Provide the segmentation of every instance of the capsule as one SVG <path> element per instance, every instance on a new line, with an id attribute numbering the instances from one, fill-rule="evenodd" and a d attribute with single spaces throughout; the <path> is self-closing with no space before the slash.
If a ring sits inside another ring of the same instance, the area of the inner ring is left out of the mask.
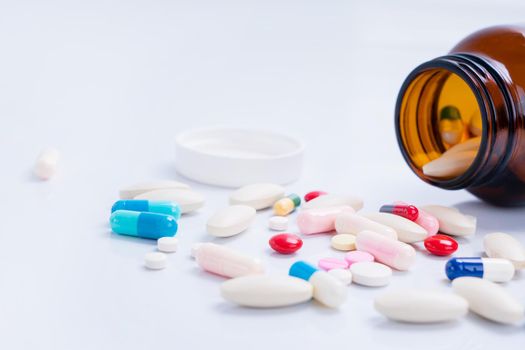
<path id="1" fill-rule="evenodd" d="M 324 271 L 319 270 L 313 266 L 303 261 L 297 261 L 290 267 L 289 274 L 291 276 L 303 279 L 311 283 L 313 287 L 313 297 L 318 301 L 326 306 L 336 308 L 346 301 L 347 294 L 345 285 L 340 280 Z"/>
<path id="2" fill-rule="evenodd" d="M 446 275 L 450 280 L 454 280 L 455 278 L 467 276 L 481 278 L 494 282 L 508 282 L 513 278 L 515 271 L 514 265 L 509 260 L 496 258 L 464 257 L 459 258 L 453 258 L 448 261 L 445 268 Z"/>
<path id="3" fill-rule="evenodd" d="M 301 200 L 299 196 L 295 194 L 291 194 L 287 196 L 276 201 L 273 208 L 276 215 L 281 216 L 286 216 L 292 212 L 298 207 L 300 206 L 301 202 Z"/>
<path id="4" fill-rule="evenodd" d="M 199 245 L 192 247 L 192 253 L 195 257 L 197 263 L 203 270 L 222 276 L 229 278 L 234 278 L 247 275 L 260 274 L 264 274 L 264 268 L 260 260 L 244 254 L 225 246 L 212 243 L 196 243 Z"/>
<path id="5" fill-rule="evenodd" d="M 111 228 L 115 233 L 149 239 L 158 239 L 162 237 L 172 237 L 177 233 L 178 225 L 176 220 L 173 216 L 169 215 L 155 213 L 126 210 L 116 210 L 111 214 L 110 221 Z"/>
<path id="6" fill-rule="evenodd" d="M 112 213 L 118 210 L 125 210 L 143 212 L 149 212 L 169 215 L 173 216 L 176 220 L 180 219 L 181 214 L 181 210 L 179 205 L 172 201 L 162 201 L 140 200 L 117 200 L 113 205 L 111 211 Z"/>
<path id="7" fill-rule="evenodd" d="M 327 192 L 321 191 L 311 191 L 304 195 L 304 200 L 305 202 L 309 202 L 309 201 L 314 199 L 320 196 L 327 194 Z"/>
<path id="8" fill-rule="evenodd" d="M 380 212 L 389 213 L 397 215 L 405 218 L 412 221 L 416 221 L 419 215 L 418 209 L 415 206 L 411 205 L 399 204 L 396 204 L 392 205 L 384 205 L 380 207 Z"/>
<path id="9" fill-rule="evenodd" d="M 456 107 L 452 106 L 446 106 L 440 111 L 439 129 L 441 136 L 442 140 L 446 142 L 447 144 L 452 145 L 458 144 L 461 140 L 464 132 L 464 126 L 460 112 Z"/>

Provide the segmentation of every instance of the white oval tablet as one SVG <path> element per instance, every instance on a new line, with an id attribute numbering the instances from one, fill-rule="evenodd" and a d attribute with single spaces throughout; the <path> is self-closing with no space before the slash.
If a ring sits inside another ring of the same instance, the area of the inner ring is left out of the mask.
<path id="1" fill-rule="evenodd" d="M 157 249 L 162 252 L 168 252 L 166 253 L 176 252 L 178 245 L 178 238 L 174 237 L 162 237 L 157 240 Z"/>
<path id="2" fill-rule="evenodd" d="M 422 207 L 422 209 L 437 218 L 439 222 L 439 230 L 443 233 L 456 236 L 467 236 L 475 233 L 476 229 L 476 217 L 465 215 L 455 208 L 437 205 L 428 205 Z"/>
<path id="3" fill-rule="evenodd" d="M 374 302 L 375 309 L 385 316 L 393 320 L 404 322 L 417 323 L 427 323 L 451 321 L 464 316 L 468 311 L 468 303 L 464 298 L 457 295 L 432 291 L 407 289 L 409 290 L 403 290 L 391 291 L 377 297 Z"/>
<path id="4" fill-rule="evenodd" d="M 462 174 L 470 167 L 478 152 L 477 150 L 469 150 L 465 151 L 458 151 L 449 154 L 445 153 L 439 157 L 423 165 L 422 170 L 425 175 L 435 177 L 454 177 Z"/>
<path id="5" fill-rule="evenodd" d="M 171 201 L 176 202 L 180 206 L 182 214 L 189 213 L 198 209 L 202 207 L 205 201 L 203 196 L 199 193 L 186 189 L 168 189 L 164 190 L 155 190 L 143 193 L 133 198 L 136 199 L 142 199 L 162 201 Z"/>
<path id="6" fill-rule="evenodd" d="M 160 180 L 158 181 L 154 181 L 139 183 L 121 188 L 119 191 L 119 195 L 121 199 L 133 199 L 137 196 L 143 193 L 152 191 L 156 190 L 179 189 L 190 189 L 189 185 L 175 181 L 167 180 Z"/>
<path id="7" fill-rule="evenodd" d="M 311 209 L 331 207 L 343 206 L 347 205 L 351 207 L 356 211 L 360 210 L 363 206 L 363 200 L 357 197 L 346 195 L 325 194 L 317 197 L 307 202 L 302 205 L 302 210 Z"/>
<path id="8" fill-rule="evenodd" d="M 525 248 L 520 242 L 510 235 L 502 232 L 496 232 L 485 235 L 484 240 L 484 249 L 488 257 L 493 258 L 501 258 L 506 259 L 512 262 L 517 270 L 525 268 Z"/>
<path id="9" fill-rule="evenodd" d="M 332 269 L 326 272 L 329 274 L 333 276 L 339 280 L 344 284 L 347 285 L 351 284 L 352 280 L 352 274 L 349 269 L 335 268 L 337 269 Z"/>
<path id="10" fill-rule="evenodd" d="M 145 265 L 147 268 L 157 270 L 165 268 L 167 264 L 167 257 L 164 253 L 158 252 L 151 252 L 146 254 L 144 259 L 145 261 Z"/>
<path id="11" fill-rule="evenodd" d="M 413 243 L 425 240 L 427 237 L 427 232 L 425 229 L 414 222 L 398 215 L 388 213 L 380 212 L 374 212 L 370 213 L 361 214 L 365 217 L 376 222 L 389 227 L 393 229 L 397 232 L 397 236 L 398 240 L 407 243 Z"/>
<path id="12" fill-rule="evenodd" d="M 257 210 L 263 209 L 271 207 L 274 203 L 285 195 L 285 189 L 279 185 L 268 183 L 258 183 L 260 184 L 255 184 L 244 186 L 233 192 L 230 196 L 230 204 L 234 205 L 239 204 L 250 206 Z"/>
<path id="13" fill-rule="evenodd" d="M 388 266 L 375 262 L 358 262 L 351 265 L 350 270 L 352 274 L 352 279 L 354 283 L 366 286 L 375 287 L 379 287 L 388 285 L 390 281 L 392 274 L 392 270 Z"/>
<path id="14" fill-rule="evenodd" d="M 41 152 L 37 158 L 35 165 L 34 170 L 35 175 L 42 180 L 49 180 L 56 172 L 60 156 L 60 154 L 58 150 L 54 148 L 46 148 Z"/>
<path id="15" fill-rule="evenodd" d="M 338 233 L 352 234 L 356 235 L 362 231 L 367 230 L 375 232 L 389 238 L 393 239 L 397 239 L 397 232 L 392 228 L 382 224 L 360 215 L 353 213 L 345 212 L 340 214 L 336 217 L 335 224 L 335 228 Z"/>
<path id="16" fill-rule="evenodd" d="M 288 217 L 282 216 L 273 216 L 269 218 L 268 225 L 271 230 L 279 231 L 283 231 L 287 230 L 289 221 Z"/>
<path id="17" fill-rule="evenodd" d="M 313 288 L 311 284 L 301 279 L 294 277 L 286 276 L 249 275 L 231 279 L 222 283 L 220 288 L 222 296 L 227 300 L 243 306 L 262 308 L 280 307 L 292 305 L 304 302 L 310 300 L 313 294 Z"/>
<path id="18" fill-rule="evenodd" d="M 525 314 L 525 309 L 523 305 L 513 297 L 502 287 L 485 279 L 473 277 L 460 277 L 452 280 L 452 287 L 454 292 L 466 299 L 469 304 L 469 309 L 473 312 L 483 317 L 496 322 L 507 324 L 517 323 L 523 319 Z"/>
<path id="19" fill-rule="evenodd" d="M 218 237 L 229 237 L 240 233 L 247 229 L 254 219 L 256 212 L 254 208 L 244 205 L 233 205 L 219 210 L 207 221 L 207 230 L 209 234 Z"/>
<path id="20" fill-rule="evenodd" d="M 348 251 L 355 250 L 355 246 L 356 238 L 354 235 L 350 234 L 337 234 L 332 237 L 331 241 L 331 245 L 334 249 L 342 251 Z"/>

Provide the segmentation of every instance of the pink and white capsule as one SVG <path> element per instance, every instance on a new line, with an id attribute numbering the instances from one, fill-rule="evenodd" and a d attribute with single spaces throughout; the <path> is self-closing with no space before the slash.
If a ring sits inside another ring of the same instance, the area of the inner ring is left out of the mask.
<path id="1" fill-rule="evenodd" d="M 439 222 L 437 218 L 422 209 L 418 208 L 418 218 L 414 222 L 424 228 L 427 232 L 428 236 L 432 236 L 438 233 L 439 229 Z M 409 205 L 405 202 L 401 201 L 397 201 L 393 204 L 405 205 Z"/>
<path id="2" fill-rule="evenodd" d="M 260 260 L 251 257 L 227 247 L 212 243 L 199 243 L 195 250 L 195 257 L 196 261 L 201 268 L 209 272 L 226 277 L 231 278 L 247 275 L 264 273 L 264 269 Z"/>
<path id="3" fill-rule="evenodd" d="M 319 208 L 304 210 L 299 213 L 297 217 L 297 224 L 301 233 L 306 234 L 312 234 L 328 232 L 335 230 L 335 220 L 338 215 L 345 212 L 354 213 L 355 211 L 351 206 L 335 206 L 333 207 Z"/>
<path id="4" fill-rule="evenodd" d="M 384 236 L 378 233 L 371 231 L 361 231 L 356 238 L 356 246 L 358 250 L 368 252 L 374 256 L 375 260 L 398 270 L 407 270 L 414 264 L 416 252 L 414 248 L 408 244 Z"/>
<path id="5" fill-rule="evenodd" d="M 335 224 L 335 228 L 338 233 L 354 234 L 355 235 L 364 230 L 368 230 L 376 232 L 385 236 L 391 239 L 397 239 L 397 232 L 392 228 L 382 224 L 376 222 L 370 219 L 360 215 L 354 213 L 348 212 L 344 212 L 336 217 Z"/>

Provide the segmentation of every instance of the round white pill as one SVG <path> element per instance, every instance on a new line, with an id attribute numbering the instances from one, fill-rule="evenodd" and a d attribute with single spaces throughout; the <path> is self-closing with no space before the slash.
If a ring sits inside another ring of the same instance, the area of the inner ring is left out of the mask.
<path id="1" fill-rule="evenodd" d="M 167 258 L 166 254 L 159 252 L 150 252 L 145 255 L 145 265 L 147 268 L 156 270 L 165 268 L 167 264 Z"/>
<path id="2" fill-rule="evenodd" d="M 352 280 L 354 283 L 366 286 L 375 287 L 385 286 L 389 284 L 392 274 L 391 268 L 385 265 L 375 262 L 358 262 L 351 265 L 350 270 L 352 274 Z"/>
<path id="3" fill-rule="evenodd" d="M 157 247 L 159 251 L 168 253 L 175 252 L 176 252 L 178 245 L 178 239 L 174 237 L 163 237 L 157 240 Z"/>
<path id="4" fill-rule="evenodd" d="M 355 236 L 351 234 L 337 234 L 331 238 L 331 246 L 335 249 L 343 251 L 348 251 L 355 250 L 356 248 L 355 244 L 356 240 Z"/>
<path id="5" fill-rule="evenodd" d="M 283 231 L 287 230 L 288 226 L 288 218 L 283 216 L 273 216 L 269 218 L 268 225 L 271 230 L 279 231 Z"/>
<path id="6" fill-rule="evenodd" d="M 327 272 L 329 274 L 335 277 L 339 280 L 344 284 L 347 285 L 351 284 L 352 280 L 352 274 L 349 269 L 335 268 L 337 269 L 332 269 Z"/>

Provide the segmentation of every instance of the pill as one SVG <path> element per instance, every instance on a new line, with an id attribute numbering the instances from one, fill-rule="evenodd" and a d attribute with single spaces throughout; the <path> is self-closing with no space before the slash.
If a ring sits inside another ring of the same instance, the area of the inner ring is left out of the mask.
<path id="1" fill-rule="evenodd" d="M 398 270 L 407 270 L 412 266 L 415 261 L 415 249 L 411 246 L 400 241 L 394 240 L 372 231 L 362 231 L 356 235 L 356 248 L 359 250 L 368 252 L 374 256 L 375 260 Z"/>
<path id="2" fill-rule="evenodd" d="M 268 225 L 271 230 L 279 231 L 283 231 L 287 230 L 289 221 L 287 217 L 281 216 L 271 216 L 268 221 Z"/>
<path id="3" fill-rule="evenodd" d="M 329 258 L 323 258 L 319 260 L 318 265 L 319 268 L 326 271 L 329 271 L 333 269 L 346 269 L 348 268 L 348 264 L 349 263 L 344 260 L 335 258 L 327 257 Z"/>
<path id="4" fill-rule="evenodd" d="M 352 281 L 357 284 L 365 286 L 374 287 L 379 287 L 389 285 L 392 274 L 391 268 L 383 264 L 375 262 L 356 262 L 350 266 L 350 271 L 352 274 Z"/>
<path id="5" fill-rule="evenodd" d="M 356 251 L 358 250 L 349 252 L 345 255 L 345 259 L 348 263 L 349 268 L 352 264 L 359 262 L 373 262 L 374 260 L 374 256 L 367 252 L 363 251 Z"/>
<path id="6" fill-rule="evenodd" d="M 117 210 L 111 214 L 110 223 L 113 232 L 123 235 L 134 236 L 142 238 L 154 239 L 158 239 L 162 237 L 169 237 L 173 236 L 177 233 L 178 225 L 174 217 L 168 215 L 155 213 L 131 211 L 127 210 Z"/>
<path id="7" fill-rule="evenodd" d="M 431 236 L 436 234 L 439 230 L 439 221 L 432 215 L 418 207 L 418 217 L 414 222 L 424 228 L 427 232 L 427 236 Z M 393 204 L 407 205 L 407 203 L 399 201 L 397 201 Z"/>
<path id="8" fill-rule="evenodd" d="M 181 210 L 178 204 L 174 202 L 170 201 L 160 201 L 138 200 L 119 200 L 114 203 L 112 207 L 111 212 L 118 210 L 126 210 L 144 212 L 150 212 L 164 214 L 173 216 L 174 218 L 178 220 L 181 214 Z"/>
<path id="9" fill-rule="evenodd" d="M 401 290 L 389 291 L 375 298 L 374 303 L 375 309 L 382 314 L 392 320 L 403 322 L 416 323 L 431 323 L 453 321 L 465 315 L 468 311 L 468 302 L 462 297 L 454 294 L 425 290 L 407 289 Z"/>
<path id="10" fill-rule="evenodd" d="M 501 258 L 506 259 L 512 262 L 517 270 L 525 268 L 525 248 L 519 241 L 510 235 L 502 232 L 495 232 L 485 235 L 484 240 L 483 240 L 485 252 L 489 258 Z"/>
<path id="11" fill-rule="evenodd" d="M 385 205 L 381 206 L 380 210 L 378 211 L 398 215 L 412 221 L 416 221 L 418 217 L 419 213 L 417 208 L 416 207 L 412 205 L 399 204 L 396 204 L 392 205 Z"/>
<path id="12" fill-rule="evenodd" d="M 191 249 L 190 256 L 195 259 L 196 258 L 196 254 L 198 250 L 203 243 L 196 243 L 192 245 Z"/>
<path id="13" fill-rule="evenodd" d="M 427 231 L 423 228 L 414 222 L 403 217 L 389 213 L 385 213 L 374 212 L 370 213 L 361 214 L 365 217 L 369 219 L 377 222 L 383 225 L 390 227 L 396 231 L 398 240 L 407 243 L 413 243 L 423 241 L 428 235 Z"/>
<path id="14" fill-rule="evenodd" d="M 355 239 L 356 241 L 355 235 L 349 234 L 335 234 L 331 239 L 331 245 L 334 249 L 342 251 L 348 251 L 355 250 Z"/>
<path id="15" fill-rule="evenodd" d="M 354 196 L 346 195 L 325 194 L 309 201 L 302 206 L 303 210 L 329 207 L 342 206 L 346 205 L 352 207 L 356 211 L 362 209 L 363 205 L 363 199 Z"/>
<path id="16" fill-rule="evenodd" d="M 453 254 L 458 248 L 458 243 L 452 238 L 446 235 L 436 234 L 425 239 L 424 244 L 427 251 L 434 255 L 441 256 L 447 256 Z"/>
<path id="17" fill-rule="evenodd" d="M 162 252 L 169 253 L 176 252 L 178 245 L 178 239 L 174 237 L 162 237 L 157 240 L 157 249 Z"/>
<path id="18" fill-rule="evenodd" d="M 199 243 L 201 244 L 195 248 L 195 258 L 198 265 L 204 270 L 225 277 L 231 278 L 254 274 L 264 274 L 264 269 L 260 260 L 249 256 L 227 247 L 212 243 Z"/>
<path id="19" fill-rule="evenodd" d="M 139 183 L 121 188 L 119 191 L 119 195 L 121 199 L 132 199 L 144 193 L 156 190 L 179 189 L 191 189 L 188 185 L 180 182 L 168 180 L 161 180 L 159 181 L 154 181 Z"/>
<path id="20" fill-rule="evenodd" d="M 279 234 L 274 236 L 269 240 L 269 244 L 272 249 L 279 253 L 284 254 L 293 254 L 302 247 L 303 241 L 296 235 L 288 233 Z"/>
<path id="21" fill-rule="evenodd" d="M 334 268 L 336 269 L 332 269 L 327 272 L 328 274 L 333 276 L 343 283 L 344 285 L 348 285 L 351 284 L 352 280 L 352 276 L 351 272 L 347 269 L 339 268 Z"/>
<path id="22" fill-rule="evenodd" d="M 158 270 L 163 269 L 166 267 L 167 263 L 167 258 L 165 254 L 160 252 L 149 252 L 144 256 L 145 266 L 149 269 Z"/>
<path id="23" fill-rule="evenodd" d="M 345 285 L 340 280 L 324 271 L 318 270 L 313 266 L 303 261 L 297 261 L 289 268 L 289 276 L 298 277 L 311 283 L 313 287 L 313 298 L 326 306 L 336 308 L 345 302 L 347 297 L 347 293 Z"/>
<path id="24" fill-rule="evenodd" d="M 231 205 L 238 205 L 238 204 L 250 206 L 257 210 L 268 208 L 272 206 L 275 202 L 284 196 L 285 190 L 282 186 L 269 183 L 258 183 L 244 186 L 238 189 L 231 194 L 229 199 Z"/>
<path id="25" fill-rule="evenodd" d="M 483 279 L 472 277 L 461 277 L 455 279 L 452 283 L 452 287 L 455 293 L 461 296 L 467 300 L 471 311 L 485 318 L 499 323 L 510 324 L 516 323 L 523 320 L 525 312 L 524 306 L 503 288 L 495 283 Z"/>
<path id="26" fill-rule="evenodd" d="M 428 205 L 421 208 L 438 219 L 439 223 L 439 230 L 443 233 L 456 236 L 465 236 L 474 234 L 476 230 L 476 219 L 475 217 L 462 214 L 459 210 L 449 207 L 437 205 Z"/>
<path id="27" fill-rule="evenodd" d="M 397 235 L 396 231 L 392 228 L 374 221 L 363 216 L 354 213 L 344 212 L 337 216 L 335 222 L 335 228 L 337 233 L 344 234 L 353 234 L 355 235 L 364 230 L 368 230 L 373 231 L 386 237 L 392 239 L 397 239 Z"/>
<path id="28" fill-rule="evenodd" d="M 425 175 L 433 177 L 438 177 L 442 178 L 447 177 L 454 177 L 463 174 L 470 166 L 474 160 L 477 154 L 477 151 L 462 151 L 449 154 L 443 153 L 443 155 L 423 165 L 422 170 Z"/>
<path id="29" fill-rule="evenodd" d="M 334 206 L 336 207 L 314 208 L 316 209 L 302 210 L 297 216 L 297 224 L 300 232 L 304 234 L 311 234 L 335 231 L 335 220 L 338 215 L 344 212 L 354 212 L 353 208 L 349 206 Z"/>
<path id="30" fill-rule="evenodd" d="M 38 156 L 35 163 L 34 169 L 34 173 L 39 179 L 44 180 L 48 180 L 56 173 L 60 157 L 60 153 L 57 149 L 49 147 L 43 150 Z"/>
<path id="31" fill-rule="evenodd" d="M 444 154 L 450 155 L 451 154 L 459 152 L 472 151 L 478 150 L 479 147 L 481 142 L 481 137 L 473 137 L 475 138 L 471 138 L 466 141 L 453 146 L 453 147 L 449 148 Z"/>
<path id="32" fill-rule="evenodd" d="M 255 218 L 256 210 L 252 207 L 244 205 L 233 205 L 216 211 L 209 219 L 207 223 L 207 232 L 212 235 L 218 237 L 228 237 L 239 234 L 248 228 Z"/>
<path id="33" fill-rule="evenodd" d="M 301 201 L 300 197 L 295 194 L 291 194 L 287 196 L 276 201 L 274 205 L 273 206 L 274 213 L 279 216 L 285 216 L 289 214 L 295 210 L 296 208 L 300 206 L 301 202 Z"/>
<path id="34" fill-rule="evenodd" d="M 234 303 L 247 307 L 264 308 L 282 307 L 305 302 L 311 299 L 313 295 L 313 288 L 311 284 L 301 279 L 294 277 L 286 276 L 249 275 L 231 279 L 223 282 L 220 288 L 221 294 L 223 298 Z"/>
<path id="35" fill-rule="evenodd" d="M 308 192 L 304 197 L 304 201 L 306 202 L 310 202 L 309 201 L 314 199 L 322 195 L 328 194 L 326 192 L 322 191 L 310 191 L 312 192 Z"/>
<path id="36" fill-rule="evenodd" d="M 155 190 L 147 192 L 142 193 L 133 199 L 144 199 L 158 201 L 172 201 L 176 203 L 180 206 L 182 214 L 189 213 L 199 209 L 204 205 L 204 197 L 200 194 L 194 191 L 187 189 L 164 189 L 160 190 Z"/>
<path id="37" fill-rule="evenodd" d="M 448 261 L 445 268 L 446 275 L 450 280 L 454 280 L 455 278 L 468 276 L 486 279 L 495 282 L 509 282 L 514 276 L 515 271 L 514 266 L 509 260 L 496 258 L 464 257 L 459 257 L 457 258 L 453 258 Z"/>
<path id="38" fill-rule="evenodd" d="M 439 123 L 439 129 L 441 137 L 444 142 L 448 144 L 454 145 L 460 142 L 464 133 L 464 125 L 459 111 L 456 107 L 452 106 L 446 106 L 441 109 Z"/>

